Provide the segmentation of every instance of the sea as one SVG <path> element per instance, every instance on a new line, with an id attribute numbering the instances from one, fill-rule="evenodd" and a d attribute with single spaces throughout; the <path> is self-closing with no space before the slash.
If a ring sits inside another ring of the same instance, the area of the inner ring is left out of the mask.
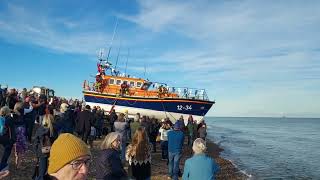
<path id="1" fill-rule="evenodd" d="M 239 170 L 248 175 L 248 179 L 268 179 L 272 180 L 283 179 L 315 179 L 320 180 L 320 118 L 288 118 L 244 117 L 206 117 L 206 121 L 208 128 L 208 137 L 225 150 L 221 154 L 222 157 L 231 161 Z"/>

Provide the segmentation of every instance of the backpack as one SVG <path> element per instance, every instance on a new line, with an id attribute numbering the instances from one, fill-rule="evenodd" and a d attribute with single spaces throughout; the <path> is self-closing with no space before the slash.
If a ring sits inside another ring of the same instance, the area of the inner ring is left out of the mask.
<path id="1" fill-rule="evenodd" d="M 3 136 L 6 132 L 6 127 L 5 123 L 6 119 L 4 117 L 0 116 L 0 136 Z"/>

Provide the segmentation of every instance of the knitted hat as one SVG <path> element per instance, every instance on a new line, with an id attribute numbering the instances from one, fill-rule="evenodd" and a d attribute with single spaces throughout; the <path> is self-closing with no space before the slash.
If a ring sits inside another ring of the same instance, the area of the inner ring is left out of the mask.
<path id="1" fill-rule="evenodd" d="M 180 130 L 181 127 L 179 122 L 176 122 L 174 125 L 174 129 Z"/>
<path id="2" fill-rule="evenodd" d="M 67 164 L 76 159 L 82 156 L 88 155 L 92 156 L 91 155 L 90 151 L 85 143 L 80 139 L 73 135 L 68 133 L 64 133 L 59 136 L 54 142 L 51 147 L 49 161 L 48 172 L 49 174 L 56 173 L 56 172 Z"/>

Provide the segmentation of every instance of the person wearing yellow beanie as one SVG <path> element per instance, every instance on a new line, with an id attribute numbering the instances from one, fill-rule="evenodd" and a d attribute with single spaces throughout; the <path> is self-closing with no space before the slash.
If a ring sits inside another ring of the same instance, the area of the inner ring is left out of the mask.
<path id="1" fill-rule="evenodd" d="M 49 160 L 48 173 L 51 176 L 50 179 L 65 180 L 83 180 L 87 179 L 89 165 L 91 158 L 91 154 L 89 149 L 85 143 L 80 139 L 73 135 L 68 133 L 63 133 L 55 140 L 51 147 Z"/>

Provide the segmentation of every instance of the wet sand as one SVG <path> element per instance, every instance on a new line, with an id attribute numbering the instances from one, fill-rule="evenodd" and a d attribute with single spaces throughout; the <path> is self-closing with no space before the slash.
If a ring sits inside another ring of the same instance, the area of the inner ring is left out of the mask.
<path id="1" fill-rule="evenodd" d="M 229 179 L 236 180 L 240 180 L 247 179 L 246 175 L 242 174 L 239 170 L 235 168 L 233 164 L 229 161 L 219 157 L 220 152 L 224 150 L 219 147 L 219 146 L 208 140 L 207 145 L 208 146 L 207 153 L 209 156 L 213 157 L 220 166 L 220 170 L 215 179 L 222 180 Z M 21 168 L 16 169 L 14 165 L 14 153 L 11 154 L 9 167 L 10 171 L 10 175 L 3 179 L 21 180 L 22 179 L 32 179 L 32 177 L 36 163 L 35 154 L 31 151 L 32 149 L 31 145 L 28 145 L 28 149 L 22 160 Z M 160 146 L 161 145 L 157 144 L 157 152 L 152 154 L 152 179 L 156 180 L 160 180 L 167 179 L 167 175 L 168 169 L 166 161 L 161 160 L 161 153 Z M 90 167 L 89 179 L 95 179 L 95 160 L 98 156 L 99 150 L 98 148 L 101 140 L 96 140 L 94 143 L 94 147 L 91 149 L 93 157 L 93 161 Z M 186 159 L 192 156 L 192 152 L 191 148 L 190 148 L 185 145 L 183 149 L 183 155 L 181 160 L 180 165 L 181 170 L 183 170 L 183 166 Z M 2 145 L 0 148 L 0 152 L 2 155 L 3 151 Z"/>

